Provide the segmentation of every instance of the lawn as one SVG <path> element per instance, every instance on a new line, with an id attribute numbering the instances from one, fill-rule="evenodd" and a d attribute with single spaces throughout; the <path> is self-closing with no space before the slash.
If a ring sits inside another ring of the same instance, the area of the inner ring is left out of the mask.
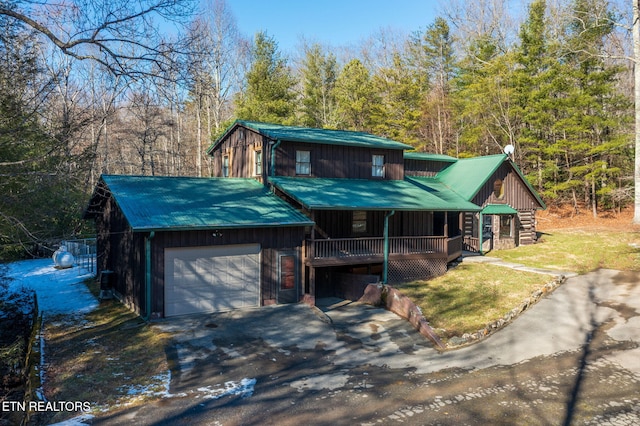
<path id="1" fill-rule="evenodd" d="M 598 231 L 588 231 L 581 229 L 565 229 L 567 230 L 548 231 L 540 235 L 539 244 L 524 246 L 511 250 L 496 251 L 489 254 L 511 262 L 523 263 L 529 266 L 572 271 L 582 274 L 601 268 L 621 270 L 640 270 L 640 240 L 640 232 Z M 632 244 L 636 244 L 635 248 Z"/>
<path id="2" fill-rule="evenodd" d="M 64 316 L 48 317 L 44 331 L 46 340 L 44 349 L 48 365 L 44 385 L 46 395 L 49 400 L 62 401 L 89 401 L 93 409 L 140 403 L 147 397 L 163 393 L 168 382 L 168 367 L 165 350 L 169 334 L 160 333 L 116 300 L 108 300 L 100 303 L 99 307 L 85 316 L 82 321 Z M 93 292 L 97 292 L 95 280 L 88 280 L 87 284 Z M 62 419 L 55 417 L 46 420 L 55 422 Z M 63 418 L 71 414 L 63 412 L 58 415 Z"/>
<path id="3" fill-rule="evenodd" d="M 472 333 L 484 328 L 487 324 L 500 318 L 553 279 L 547 275 L 522 272 L 489 264 L 467 264 L 463 263 L 440 277 L 425 281 L 417 281 L 396 286 L 420 307 L 425 317 L 443 340 L 466 333 Z M 589 232 L 577 230 L 563 230 L 543 234 L 539 243 L 510 250 L 494 251 L 486 255 L 512 262 L 535 267 L 576 272 L 583 274 L 599 268 L 626 270 L 640 270 L 640 250 L 629 244 L 640 244 L 640 232 Z"/>

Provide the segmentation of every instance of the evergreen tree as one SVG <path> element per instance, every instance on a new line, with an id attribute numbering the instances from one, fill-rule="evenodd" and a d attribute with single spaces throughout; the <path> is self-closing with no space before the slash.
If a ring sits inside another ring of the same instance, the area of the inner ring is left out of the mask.
<path id="1" fill-rule="evenodd" d="M 420 141 L 418 131 L 421 115 L 421 105 L 423 94 L 417 81 L 416 74 L 406 65 L 406 61 L 397 52 L 393 57 L 393 66 L 379 70 L 374 76 L 372 81 L 376 94 L 380 96 L 380 103 L 378 108 L 373 109 L 371 119 L 374 133 L 396 140 L 404 142 L 419 147 Z"/>
<path id="2" fill-rule="evenodd" d="M 512 80 L 515 61 L 513 53 L 499 54 L 496 42 L 489 36 L 479 38 L 472 43 L 472 52 L 461 62 L 460 71 L 454 83 L 453 97 L 459 135 L 455 154 L 462 156 L 470 156 L 500 153 L 506 145 L 514 143 L 518 126 L 518 115 L 514 113 Z"/>
<path id="3" fill-rule="evenodd" d="M 0 204 L 0 262 L 22 255 L 36 244 L 74 231 L 80 222 L 81 198 L 77 177 L 69 174 L 68 164 L 74 160 L 66 158 L 63 144 L 47 131 L 41 123 L 42 106 L 46 104 L 51 88 L 48 84 L 41 85 L 38 77 L 40 72 L 35 39 L 16 22 L 0 17 L 0 106 Z"/>
<path id="4" fill-rule="evenodd" d="M 341 128 L 359 131 L 366 131 L 371 132 L 373 129 L 373 118 L 375 111 L 379 106 L 379 97 L 374 88 L 371 77 L 369 72 L 359 60 L 353 59 L 342 69 L 336 81 L 335 94 L 338 107 L 339 125 Z"/>
<path id="5" fill-rule="evenodd" d="M 520 43 L 516 52 L 518 66 L 514 74 L 515 102 L 515 112 L 522 117 L 522 127 L 515 142 L 515 158 L 538 190 L 542 190 L 544 181 L 556 173 L 557 167 L 555 159 L 544 153 L 557 137 L 553 129 L 554 123 L 558 120 L 563 100 L 562 93 L 566 84 L 563 80 L 560 63 L 556 54 L 558 47 L 549 41 L 545 15 L 546 11 L 546 0 L 535 0 L 529 6 L 527 19 L 520 28 Z"/>
<path id="6" fill-rule="evenodd" d="M 620 174 L 619 157 L 623 156 L 629 139 L 616 128 L 628 118 L 629 102 L 616 89 L 616 82 L 621 68 L 605 61 L 602 54 L 606 37 L 613 31 L 613 18 L 607 8 L 607 3 L 600 0 L 575 0 L 573 7 L 575 15 L 567 26 L 566 53 L 563 57 L 561 75 L 565 79 L 561 117 L 554 124 L 555 133 L 559 136 L 550 147 L 551 153 L 557 156 L 556 160 L 564 166 L 557 181 L 549 180 L 546 185 L 555 190 L 560 189 L 569 194 L 576 208 L 581 201 L 590 206 L 593 216 L 597 215 L 598 206 L 608 202 L 607 198 L 614 186 L 611 181 Z"/>
<path id="7" fill-rule="evenodd" d="M 293 90 L 295 81 L 284 59 L 279 52 L 276 41 L 264 32 L 256 33 L 252 55 L 253 60 L 246 77 L 247 82 L 245 91 L 236 98 L 236 116 L 240 119 L 251 120 L 283 124 L 292 124 L 294 119 L 295 105 L 295 94 Z"/>
<path id="8" fill-rule="evenodd" d="M 302 124 L 309 127 L 322 128 L 337 128 L 337 118 L 336 111 L 337 107 L 334 90 L 338 73 L 338 68 L 335 55 L 331 53 L 325 54 L 317 43 L 306 49 L 301 72 L 303 85 L 302 114 Z"/>
<path id="9" fill-rule="evenodd" d="M 416 81 L 422 92 L 422 102 L 420 106 L 422 115 L 419 130 L 421 139 L 427 141 L 421 149 L 442 153 L 455 150 L 455 140 L 453 116 L 451 97 L 451 86 L 457 67 L 454 52 L 453 41 L 448 22 L 439 16 L 426 30 L 423 34 L 415 33 L 409 40 L 409 61 L 416 74 L 421 77 Z"/>

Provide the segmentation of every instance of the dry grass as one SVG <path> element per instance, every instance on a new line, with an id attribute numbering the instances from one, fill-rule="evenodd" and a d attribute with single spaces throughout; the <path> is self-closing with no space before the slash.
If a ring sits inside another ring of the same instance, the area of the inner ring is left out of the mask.
<path id="1" fill-rule="evenodd" d="M 164 352 L 169 335 L 161 333 L 147 324 L 138 316 L 116 301 L 102 301 L 100 306 L 81 320 L 76 318 L 62 317 L 47 318 L 45 328 L 45 347 L 46 361 L 44 389 L 48 399 L 52 401 L 88 401 L 94 409 L 123 404 L 135 404 L 144 398 L 137 394 L 130 394 L 130 390 L 144 387 L 150 391 L 164 391 L 164 384 L 160 376 L 169 370 Z M 56 417 L 47 421 L 59 421 L 64 417 L 69 417 L 75 413 L 61 413 Z"/>
<path id="2" fill-rule="evenodd" d="M 520 263 L 536 267 L 571 271 L 583 274 L 601 268 L 624 270 L 640 270 L 640 250 L 632 244 L 640 244 L 640 231 L 609 231 L 605 230 L 593 231 L 581 229 L 560 229 L 547 231 L 541 235 L 539 244 L 524 246 L 510 250 L 495 251 L 489 254 L 507 261 Z"/>
<path id="3" fill-rule="evenodd" d="M 503 316 L 551 280 L 550 276 L 521 272 L 488 264 L 463 264 L 435 279 L 404 284 L 398 287 L 420 307 L 427 319 L 445 341 L 449 337 L 475 332 Z M 640 270 L 640 249 L 633 245 L 640 244 L 640 231 L 627 232 L 603 230 L 589 232 L 583 229 L 560 229 L 544 233 L 538 244 L 520 247 L 510 250 L 495 251 L 487 254 L 507 261 L 542 268 L 576 272 L 582 274 L 601 268 L 624 270 Z"/>
<path id="4" fill-rule="evenodd" d="M 489 323 L 501 317 L 521 303 L 535 291 L 551 280 L 550 276 L 517 271 L 489 264 L 462 264 L 442 276 L 426 281 L 419 281 L 398 285 L 401 292 L 411 298 L 421 309 L 424 315 L 442 339 L 446 340 L 453 336 L 460 336 L 465 333 L 478 331 Z"/>

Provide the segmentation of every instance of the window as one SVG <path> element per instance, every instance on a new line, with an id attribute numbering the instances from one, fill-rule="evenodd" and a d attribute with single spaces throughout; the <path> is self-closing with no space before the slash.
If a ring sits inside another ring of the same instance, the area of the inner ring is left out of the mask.
<path id="1" fill-rule="evenodd" d="M 502 180 L 497 178 L 494 182 L 494 196 L 498 199 L 503 199 L 504 197 L 504 184 Z"/>
<path id="2" fill-rule="evenodd" d="M 295 289 L 296 276 L 295 271 L 295 256 L 289 255 L 284 255 L 280 257 L 280 290 L 290 290 Z"/>
<path id="3" fill-rule="evenodd" d="M 372 176 L 375 177 L 384 177 L 384 171 L 385 173 L 384 164 L 384 155 L 372 155 Z"/>
<path id="4" fill-rule="evenodd" d="M 296 175 L 311 175 L 310 151 L 296 151 Z"/>
<path id="5" fill-rule="evenodd" d="M 352 232 L 355 234 L 362 234 L 366 233 L 367 229 L 367 215 L 366 211 L 353 211 Z"/>
<path id="6" fill-rule="evenodd" d="M 230 157 L 228 154 L 223 156 L 222 161 L 222 176 L 225 177 L 229 177 L 230 169 Z"/>
<path id="7" fill-rule="evenodd" d="M 255 150 L 254 153 L 254 175 L 259 176 L 257 175 L 262 175 L 262 151 L 260 150 Z"/>

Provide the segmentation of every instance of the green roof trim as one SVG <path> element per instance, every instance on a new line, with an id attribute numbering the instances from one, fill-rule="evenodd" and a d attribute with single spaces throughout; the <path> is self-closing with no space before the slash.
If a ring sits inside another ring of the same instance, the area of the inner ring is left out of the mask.
<path id="1" fill-rule="evenodd" d="M 463 199 L 435 180 L 408 178 L 404 180 L 329 179 L 324 178 L 276 177 L 270 177 L 270 183 L 309 210 L 371 210 L 388 211 L 392 210 L 405 211 L 480 211 L 480 207 Z"/>
<path id="2" fill-rule="evenodd" d="M 313 221 L 270 192 L 260 183 L 253 179 L 233 178 L 156 177 L 144 176 L 104 175 L 102 179 L 134 231 L 219 229 L 269 227 L 296 227 L 313 225 Z"/>
<path id="3" fill-rule="evenodd" d="M 252 121 L 236 120 L 224 133 L 223 135 L 214 142 L 207 152 L 209 152 L 229 134 L 234 129 L 238 126 L 242 126 L 253 130 L 273 140 L 278 140 L 296 142 L 315 143 L 372 148 L 406 150 L 414 148 L 409 145 L 386 138 L 363 132 L 290 126 L 258 122 Z"/>
<path id="4" fill-rule="evenodd" d="M 518 213 L 517 210 L 506 204 L 488 204 L 483 208 L 482 213 L 492 215 L 513 215 Z"/>
<path id="5" fill-rule="evenodd" d="M 442 154 L 436 154 L 426 153 L 413 151 L 404 153 L 404 158 L 409 160 L 430 161 L 434 161 L 452 163 L 459 161 L 457 158 Z"/>

